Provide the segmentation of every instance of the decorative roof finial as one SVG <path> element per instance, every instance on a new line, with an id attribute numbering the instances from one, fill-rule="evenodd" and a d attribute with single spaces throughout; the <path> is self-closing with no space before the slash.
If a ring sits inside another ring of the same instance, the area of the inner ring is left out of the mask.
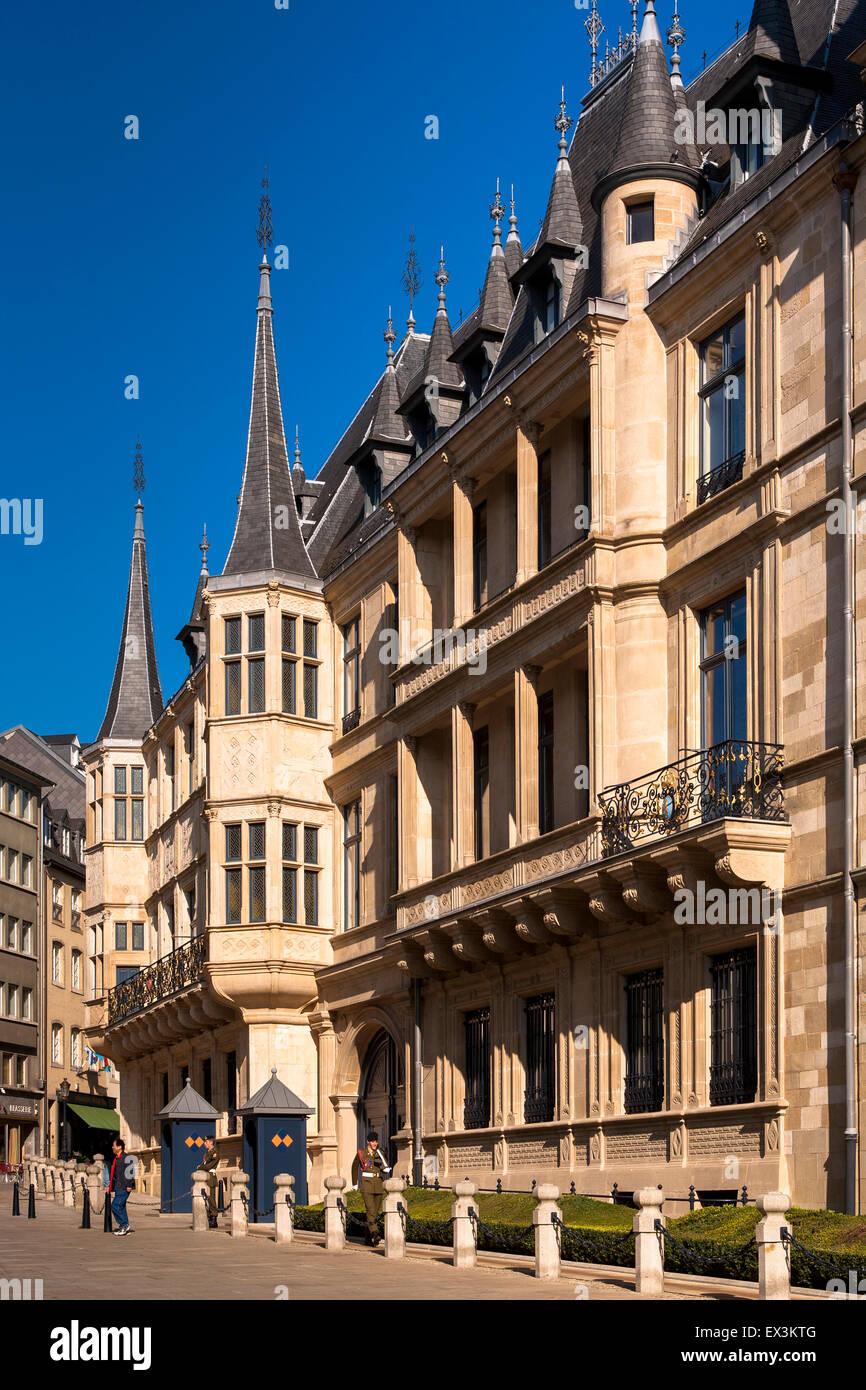
<path id="1" fill-rule="evenodd" d="M 410 248 L 401 278 L 401 282 L 409 300 L 409 316 L 407 324 L 410 335 L 414 333 L 415 321 L 413 313 L 414 300 L 423 284 L 423 277 L 415 250 L 415 243 L 414 228 L 412 226 L 409 237 Z"/>
<path id="2" fill-rule="evenodd" d="M 513 234 L 517 234 L 517 227 L 518 221 L 516 213 L 516 206 L 514 194 L 514 186 L 512 182 L 511 189 L 510 206 L 511 211 L 509 220 L 510 226 L 510 231 L 509 235 Z"/>
<path id="3" fill-rule="evenodd" d="M 450 279 L 450 275 L 445 266 L 444 249 L 443 245 L 440 252 L 440 261 L 436 276 L 435 281 L 439 286 L 439 311 L 446 312 L 446 298 L 445 287 Z"/>
<path id="4" fill-rule="evenodd" d="M 295 446 L 294 455 L 294 467 L 301 467 L 301 452 L 299 440 L 299 428 L 296 424 Z"/>
<path id="5" fill-rule="evenodd" d="M 559 108 L 559 113 L 554 122 L 555 128 L 560 134 L 559 149 L 564 155 L 566 148 L 566 135 L 574 125 L 574 120 L 567 115 L 566 104 L 563 85 L 562 90 L 562 99 Z"/>
<path id="6" fill-rule="evenodd" d="M 672 68 L 671 80 L 673 85 L 682 85 L 680 70 L 681 61 L 679 53 L 679 49 L 686 37 L 686 32 L 681 22 L 678 10 L 679 0 L 675 0 L 675 8 L 672 22 L 667 31 L 667 40 L 670 47 L 674 50 L 671 64 Z"/>
<path id="7" fill-rule="evenodd" d="M 208 573 L 208 552 L 210 547 L 207 536 L 207 527 L 205 522 L 203 529 L 203 536 L 199 548 L 202 553 L 202 573 Z"/>
<path id="8" fill-rule="evenodd" d="M 141 503 L 141 496 L 146 484 L 144 469 L 144 462 L 142 453 L 140 436 L 137 436 L 137 440 L 136 453 L 134 459 L 134 467 L 133 486 L 138 495 L 137 499 L 139 504 Z"/>
<path id="9" fill-rule="evenodd" d="M 262 250 L 263 261 L 267 261 L 267 250 L 273 243 L 272 207 L 268 192 L 267 166 L 265 166 L 262 184 L 263 191 L 259 203 L 259 217 L 257 231 L 257 240 Z"/>
<path id="10" fill-rule="evenodd" d="M 604 31 L 604 26 L 598 13 L 597 0 L 591 0 L 591 12 L 584 24 L 590 38 L 591 56 L 591 65 L 590 84 L 595 85 L 597 79 L 598 59 L 598 43 L 600 34 Z"/>
<path id="11" fill-rule="evenodd" d="M 497 176 L 497 181 L 495 198 L 490 207 L 490 216 L 494 223 L 494 245 L 501 245 L 501 221 L 504 216 L 505 211 L 500 192 L 500 181 Z"/>
<path id="12" fill-rule="evenodd" d="M 393 327 L 392 314 L 392 309 L 389 304 L 389 309 L 387 325 L 384 335 L 384 340 L 387 346 L 387 362 L 389 367 L 393 365 L 394 359 L 393 345 L 396 340 L 396 334 Z"/>
<path id="13" fill-rule="evenodd" d="M 632 28 L 631 33 L 635 42 L 638 37 L 638 13 L 640 4 L 640 0 L 630 0 L 632 15 Z"/>

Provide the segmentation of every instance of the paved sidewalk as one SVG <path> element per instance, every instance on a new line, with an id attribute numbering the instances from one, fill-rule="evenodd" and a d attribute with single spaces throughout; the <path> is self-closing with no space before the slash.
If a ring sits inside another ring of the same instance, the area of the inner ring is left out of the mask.
<path id="1" fill-rule="evenodd" d="M 627 1275 L 621 1282 L 582 1277 L 579 1287 L 573 1275 L 552 1283 L 536 1281 L 528 1272 L 485 1267 L 456 1271 L 447 1258 L 409 1257 L 404 1262 L 386 1261 L 382 1252 L 352 1246 L 340 1253 L 326 1252 L 318 1239 L 303 1238 L 280 1248 L 264 1233 L 251 1234 L 245 1239 L 232 1239 L 225 1230 L 193 1234 L 189 1216 L 159 1217 L 152 1208 L 130 1208 L 135 1233 L 122 1239 L 105 1233 L 99 1216 L 90 1232 L 80 1230 L 80 1215 L 43 1199 L 38 1204 L 36 1221 L 11 1217 L 8 1206 L 0 1214 L 0 1279 L 42 1279 L 44 1300 L 98 1301 L 288 1300 L 376 1300 L 572 1301 L 578 1296 L 595 1300 L 647 1301 L 634 1293 Z M 665 1300 L 680 1301 L 697 1295 L 665 1294 Z"/>

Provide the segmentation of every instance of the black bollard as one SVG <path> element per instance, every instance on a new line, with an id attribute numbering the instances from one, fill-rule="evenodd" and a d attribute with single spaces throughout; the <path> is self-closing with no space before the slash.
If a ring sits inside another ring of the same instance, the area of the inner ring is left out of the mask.
<path id="1" fill-rule="evenodd" d="M 113 1229 L 112 1225 L 111 1202 L 111 1194 L 107 1190 L 105 1194 L 104 1215 L 104 1220 L 103 1233 L 112 1233 Z"/>
<path id="2" fill-rule="evenodd" d="M 12 1216 L 20 1216 L 20 1209 L 19 1188 L 17 1180 L 13 1185 Z"/>
<path id="3" fill-rule="evenodd" d="M 218 1182 L 217 1206 L 218 1214 L 221 1214 L 227 1210 L 224 1203 L 224 1183 L 221 1178 Z"/>
<path id="4" fill-rule="evenodd" d="M 33 1183 L 31 1183 L 29 1188 L 28 1211 L 27 1215 L 29 1219 L 36 1219 L 35 1193 L 35 1188 Z"/>
<path id="5" fill-rule="evenodd" d="M 88 1187 L 84 1184 L 83 1197 L 83 1207 L 81 1229 L 86 1230 L 91 1230 L 90 1195 Z"/>

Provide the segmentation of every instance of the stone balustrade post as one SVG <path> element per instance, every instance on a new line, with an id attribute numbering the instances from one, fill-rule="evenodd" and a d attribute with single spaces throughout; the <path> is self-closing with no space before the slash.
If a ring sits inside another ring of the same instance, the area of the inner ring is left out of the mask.
<path id="1" fill-rule="evenodd" d="M 786 1218 L 792 1202 L 788 1195 L 780 1192 L 770 1192 L 758 1197 L 756 1204 L 763 1217 L 756 1227 L 756 1241 L 758 1249 L 759 1295 L 760 1300 L 789 1300 L 791 1279 L 790 1258 L 790 1246 L 781 1237 L 782 1227 L 791 1230 L 791 1222 Z"/>
<path id="2" fill-rule="evenodd" d="M 208 1179 L 208 1173 L 201 1168 L 193 1172 L 191 1177 L 192 1189 L 192 1213 L 193 1221 L 192 1228 L 194 1232 L 203 1232 L 208 1230 L 208 1217 L 206 1196 Z"/>
<path id="3" fill-rule="evenodd" d="M 74 1188 L 76 1163 L 72 1160 L 67 1160 L 62 1166 L 62 1178 L 63 1182 L 62 1197 L 63 1206 L 74 1208 L 75 1202 L 75 1197 Z"/>
<path id="4" fill-rule="evenodd" d="M 102 1214 L 105 1195 L 103 1185 L 101 1164 L 94 1163 L 86 1166 L 86 1181 L 90 1196 L 91 1215 Z"/>
<path id="5" fill-rule="evenodd" d="M 275 1244 L 292 1243 L 294 1231 L 294 1186 L 295 1180 L 292 1175 L 284 1173 L 275 1176 L 274 1210 L 275 1230 Z"/>
<path id="6" fill-rule="evenodd" d="M 346 1186 L 346 1180 L 338 1176 L 325 1177 L 324 1217 L 325 1221 L 325 1249 L 335 1251 L 345 1249 L 346 1235 L 342 1214 L 337 1202 Z"/>
<path id="7" fill-rule="evenodd" d="M 74 1167 L 74 1204 L 77 1209 L 83 1206 L 84 1188 L 86 1184 L 87 1164 L 83 1163 L 76 1163 Z"/>
<path id="8" fill-rule="evenodd" d="M 532 1219 L 535 1243 L 535 1277 L 541 1279 L 558 1279 L 560 1275 L 561 1256 L 558 1230 L 553 1221 L 554 1216 L 561 1220 L 561 1209 L 556 1202 L 561 1193 L 555 1185 L 541 1184 L 536 1189 L 537 1203 Z"/>
<path id="9" fill-rule="evenodd" d="M 248 1231 L 249 1177 L 245 1172 L 234 1170 L 229 1174 L 230 1188 L 230 1211 L 231 1233 L 232 1237 L 247 1237 Z"/>
<path id="10" fill-rule="evenodd" d="M 401 1259 L 405 1257 L 405 1229 L 402 1215 L 399 1209 L 405 1187 L 403 1179 L 392 1177 L 384 1182 L 385 1195 L 382 1208 L 384 1221 L 384 1254 L 387 1259 Z"/>
<path id="11" fill-rule="evenodd" d="M 655 1223 L 660 1222 L 663 1228 L 662 1205 L 664 1198 L 662 1189 L 649 1187 L 640 1190 L 634 1194 L 634 1200 L 639 1209 L 634 1218 L 633 1227 L 635 1234 L 635 1289 L 637 1293 L 652 1296 L 659 1296 L 663 1293 L 664 1275 L 663 1235 Z"/>
<path id="12" fill-rule="evenodd" d="M 474 1223 L 470 1213 L 475 1207 L 476 1184 L 467 1180 L 457 1182 L 454 1189 L 456 1200 L 452 1206 L 453 1230 L 453 1264 L 455 1268 L 469 1268 L 475 1266 L 477 1259 L 477 1250 Z"/>

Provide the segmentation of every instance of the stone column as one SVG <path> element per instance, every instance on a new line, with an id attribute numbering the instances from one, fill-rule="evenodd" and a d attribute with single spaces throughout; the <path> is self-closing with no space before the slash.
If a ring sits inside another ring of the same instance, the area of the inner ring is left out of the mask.
<path id="1" fill-rule="evenodd" d="M 193 1172 L 192 1177 L 192 1201 L 193 1231 L 202 1232 L 208 1230 L 208 1217 L 206 1195 L 208 1175 L 205 1170 L 200 1169 Z"/>
<path id="2" fill-rule="evenodd" d="M 537 424 L 518 417 L 517 430 L 517 549 L 516 584 L 520 584 L 538 572 L 538 458 L 537 446 L 542 428 Z"/>
<path id="3" fill-rule="evenodd" d="M 325 1249 L 335 1251 L 344 1250 L 346 1242 L 346 1235 L 342 1214 L 337 1204 L 346 1186 L 346 1180 L 338 1176 L 325 1177 L 324 1215 L 325 1219 Z"/>
<path id="4" fill-rule="evenodd" d="M 236 1237 L 245 1237 L 248 1233 L 248 1210 L 247 1205 L 249 1198 L 249 1178 L 247 1174 L 241 1171 L 232 1171 L 229 1176 L 230 1186 L 230 1206 L 231 1236 Z"/>
<path id="5" fill-rule="evenodd" d="M 383 1202 L 384 1230 L 384 1253 L 386 1258 L 401 1259 L 405 1257 L 405 1233 L 402 1214 L 398 1209 L 405 1186 L 402 1178 L 388 1178 L 384 1184 L 386 1194 Z"/>
<path id="6" fill-rule="evenodd" d="M 473 549 L 473 519 L 472 496 L 475 484 L 473 479 L 454 477 L 452 489 L 453 523 L 453 576 L 454 610 L 453 626 L 457 628 L 469 624 L 474 613 Z"/>
<path id="7" fill-rule="evenodd" d="M 535 1278 L 551 1280 L 559 1278 L 561 1260 L 558 1229 L 553 1222 L 554 1215 L 561 1220 L 561 1210 L 557 1203 L 560 1191 L 555 1185 L 540 1184 L 536 1190 L 537 1203 L 532 1219 L 535 1241 Z"/>
<path id="8" fill-rule="evenodd" d="M 76 1207 L 83 1206 L 84 1190 L 87 1181 L 88 1165 L 85 1163 L 78 1163 L 75 1168 L 75 1203 Z"/>
<path id="9" fill-rule="evenodd" d="M 461 700 L 451 710 L 453 859 L 452 868 L 460 869 L 474 862 L 474 760 L 473 719 L 475 708 L 473 704 Z"/>
<path id="10" fill-rule="evenodd" d="M 633 1194 L 639 1209 L 634 1218 L 633 1229 L 635 1233 L 635 1289 L 637 1293 L 658 1297 L 663 1294 L 664 1285 L 663 1237 L 656 1227 L 656 1221 L 662 1221 L 663 1189 L 647 1187 Z"/>
<path id="11" fill-rule="evenodd" d="M 538 748 L 538 707 L 537 686 L 540 668 L 532 665 L 525 665 L 517 668 L 514 674 L 515 686 L 515 788 L 517 841 L 521 843 L 537 838 L 539 829 Z"/>
<path id="12" fill-rule="evenodd" d="M 791 1224 L 786 1215 L 792 1203 L 789 1195 L 779 1192 L 771 1192 L 758 1197 L 756 1204 L 763 1217 L 756 1227 L 756 1242 L 758 1246 L 759 1299 L 777 1301 L 790 1299 L 790 1246 L 780 1237 L 783 1226 L 791 1231 Z"/>
<path id="13" fill-rule="evenodd" d="M 457 1268 L 475 1267 L 477 1256 L 476 1241 L 473 1221 L 469 1213 L 475 1206 L 476 1184 L 470 1181 L 458 1181 L 454 1188 L 456 1200 L 452 1206 L 453 1228 L 453 1265 Z"/>
<path id="14" fill-rule="evenodd" d="M 418 827 L 418 774 L 416 762 L 417 739 L 407 735 L 398 744 L 400 858 L 400 890 L 404 891 L 417 886 L 419 882 L 417 845 Z"/>
<path id="15" fill-rule="evenodd" d="M 294 1224 L 294 1176 L 284 1173 L 276 1175 L 275 1180 L 274 1214 L 275 1222 L 275 1244 L 289 1243 L 293 1240 Z"/>

